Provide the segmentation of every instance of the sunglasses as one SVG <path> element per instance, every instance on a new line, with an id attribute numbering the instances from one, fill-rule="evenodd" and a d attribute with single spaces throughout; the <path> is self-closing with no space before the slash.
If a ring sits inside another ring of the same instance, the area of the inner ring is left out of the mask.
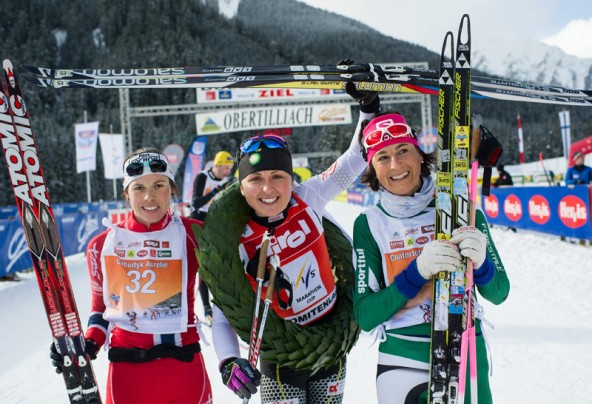
<path id="1" fill-rule="evenodd" d="M 412 129 L 409 125 L 402 123 L 393 123 L 383 128 L 379 128 L 369 133 L 363 140 L 363 146 L 368 149 L 388 140 L 404 137 L 409 137 L 415 139 L 415 135 Z"/>
<path id="2" fill-rule="evenodd" d="M 263 135 L 247 139 L 241 144 L 239 148 L 239 156 L 237 156 L 237 161 L 241 159 L 244 154 L 251 153 L 259 149 L 263 145 L 270 149 L 286 149 L 290 153 L 289 147 L 287 142 L 281 137 L 276 135 Z"/>
<path id="3" fill-rule="evenodd" d="M 163 173 L 167 171 L 168 165 L 166 161 L 160 160 L 149 160 L 151 161 L 136 162 L 130 163 L 126 168 L 126 172 L 128 176 L 133 177 L 141 175 L 144 173 L 144 169 L 147 165 L 151 173 Z"/>

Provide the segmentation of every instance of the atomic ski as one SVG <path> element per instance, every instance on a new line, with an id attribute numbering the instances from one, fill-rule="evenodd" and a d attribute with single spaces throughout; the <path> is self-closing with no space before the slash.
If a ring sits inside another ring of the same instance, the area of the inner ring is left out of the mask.
<path id="1" fill-rule="evenodd" d="M 0 132 L 4 154 L 19 211 L 50 328 L 57 351 L 62 355 L 64 362 L 62 371 L 70 403 L 101 403 L 99 389 L 93 372 L 90 359 L 85 352 L 85 344 L 79 317 L 70 283 L 55 221 L 26 106 L 12 64 L 9 60 L 3 60 L 4 80 L 0 94 Z"/>

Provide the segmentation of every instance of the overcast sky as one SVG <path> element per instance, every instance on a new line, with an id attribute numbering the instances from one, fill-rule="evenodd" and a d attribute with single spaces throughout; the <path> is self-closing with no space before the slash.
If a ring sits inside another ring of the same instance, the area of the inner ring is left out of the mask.
<path id="1" fill-rule="evenodd" d="M 315 7 L 325 9 L 357 20 L 389 36 L 424 46 L 433 51 L 440 52 L 445 33 L 450 30 L 456 34 L 461 17 L 466 13 L 470 15 L 473 50 L 477 50 L 493 40 L 501 37 L 510 40 L 530 40 L 547 43 L 558 47 L 572 55 L 584 58 L 592 58 L 592 0 L 418 0 L 412 1 L 390 0 L 298 0 Z"/>

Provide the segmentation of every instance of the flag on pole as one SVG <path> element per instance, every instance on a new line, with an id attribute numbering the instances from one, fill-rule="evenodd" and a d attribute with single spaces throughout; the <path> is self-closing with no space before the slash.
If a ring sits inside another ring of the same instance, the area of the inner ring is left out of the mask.
<path id="1" fill-rule="evenodd" d="M 104 173 L 105 179 L 112 179 L 123 178 L 123 162 L 125 157 L 124 146 L 124 136 L 121 134 L 99 134 L 99 138 L 102 154 L 104 166 Z"/>
<path id="2" fill-rule="evenodd" d="M 524 157 L 524 151 L 523 134 L 522 125 L 519 113 L 517 116 L 518 133 L 519 151 L 519 161 L 521 165 L 525 162 Z"/>
<path id="3" fill-rule="evenodd" d="M 558 113 L 559 117 L 562 139 L 564 156 L 567 162 L 570 159 L 569 152 L 571 145 L 570 120 L 570 112 L 565 110 Z"/>
<path id="4" fill-rule="evenodd" d="M 193 190 L 193 181 L 198 173 L 203 170 L 205 161 L 205 155 L 207 139 L 207 136 L 197 136 L 194 140 L 187 154 L 185 165 L 183 185 L 183 196 L 182 201 L 190 204 Z"/>

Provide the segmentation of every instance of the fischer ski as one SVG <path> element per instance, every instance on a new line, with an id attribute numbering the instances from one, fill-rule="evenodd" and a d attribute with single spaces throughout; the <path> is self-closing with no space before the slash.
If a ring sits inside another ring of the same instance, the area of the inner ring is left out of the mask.
<path id="1" fill-rule="evenodd" d="M 452 32 L 448 32 L 445 37 L 442 49 L 440 69 L 441 69 L 438 103 L 438 119 L 437 123 L 438 139 L 437 147 L 436 202 L 435 236 L 437 240 L 449 240 L 451 236 L 453 223 L 452 200 L 452 160 L 451 153 L 453 136 L 452 112 L 454 96 L 454 60 L 453 37 Z M 445 404 L 448 382 L 448 351 L 447 347 L 448 329 L 448 306 L 450 298 L 449 293 L 450 278 L 449 274 L 443 271 L 438 273 L 433 281 L 432 312 L 432 324 L 430 350 L 429 384 L 428 388 L 429 402 L 433 404 Z M 451 52 L 449 56 L 445 56 L 447 52 Z"/>
<path id="2" fill-rule="evenodd" d="M 457 41 L 455 69 L 454 124 L 454 137 L 452 159 L 452 194 L 453 230 L 472 224 L 472 215 L 469 193 L 469 171 L 471 155 L 470 98 L 471 76 L 471 37 L 469 16 L 465 14 L 462 18 L 458 33 Z M 465 299 L 466 276 L 468 264 L 468 260 L 464 258 L 456 272 L 450 273 L 450 290 L 448 336 L 448 380 L 447 396 L 449 404 L 458 404 L 459 380 L 464 369 L 461 369 L 461 339 L 467 325 L 466 320 L 467 306 Z"/>
<path id="3" fill-rule="evenodd" d="M 470 46 L 470 23 L 469 16 L 465 14 L 461 20 L 457 40 L 456 53 L 453 48 L 453 33 L 447 32 L 444 42 L 441 57 L 441 69 L 438 117 L 438 133 L 436 191 L 436 239 L 441 240 L 449 240 L 454 229 L 472 224 L 472 205 L 469 196 L 469 169 L 471 157 L 470 101 L 471 87 Z M 465 402 L 459 400 L 459 383 L 464 374 L 462 351 L 463 335 L 467 326 L 467 302 L 466 287 L 471 285 L 466 278 L 468 260 L 464 259 L 456 272 L 439 272 L 433 282 L 431 349 L 430 354 L 429 402 L 433 404 L 457 404 Z M 450 51 L 450 57 L 445 56 Z"/>
<path id="4" fill-rule="evenodd" d="M 68 275 L 42 168 L 39 159 L 26 106 L 12 64 L 9 60 L 4 60 L 3 65 L 4 79 L 0 96 L 0 131 L 3 149 L 11 181 L 38 282 L 48 321 L 57 350 L 62 356 L 64 360 L 62 371 L 70 403 L 101 403 L 98 386 L 93 372 L 90 359 L 84 350 L 85 344 L 80 321 Z"/>

